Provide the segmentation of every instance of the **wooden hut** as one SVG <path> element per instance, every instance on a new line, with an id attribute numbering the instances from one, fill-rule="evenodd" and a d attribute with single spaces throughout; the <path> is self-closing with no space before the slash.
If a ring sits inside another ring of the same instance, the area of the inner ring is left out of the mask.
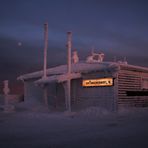
<path id="1" fill-rule="evenodd" d="M 85 108 L 89 106 L 95 106 L 99 107 L 104 108 L 110 111 L 116 111 L 123 107 L 143 107 L 148 106 L 148 68 L 138 66 L 130 65 L 125 62 L 94 62 L 90 63 L 86 62 L 81 62 L 72 64 L 71 70 L 73 75 L 70 75 L 71 81 L 71 102 L 72 110 L 75 110 Z M 66 109 L 66 99 L 67 89 L 65 83 L 66 79 L 67 65 L 59 66 L 47 69 L 47 78 L 43 79 L 42 76 L 44 71 L 40 71 L 19 76 L 17 80 L 22 80 L 24 83 L 24 100 L 29 102 L 33 102 L 44 103 L 43 94 L 43 90 L 42 86 L 46 86 L 48 94 L 48 103 L 49 107 L 54 107 L 57 109 Z"/>

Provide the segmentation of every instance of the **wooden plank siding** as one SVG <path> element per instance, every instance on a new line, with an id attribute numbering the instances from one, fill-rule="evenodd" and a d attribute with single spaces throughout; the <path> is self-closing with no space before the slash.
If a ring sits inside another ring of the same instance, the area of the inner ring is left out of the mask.
<path id="1" fill-rule="evenodd" d="M 94 79 L 106 77 L 113 77 L 113 73 L 109 72 L 102 72 L 98 71 L 100 72 L 96 72 L 84 74 L 82 75 L 83 77 L 79 79 L 73 80 L 72 79 L 71 94 L 72 92 L 71 97 L 72 107 L 80 108 L 84 108 L 92 106 L 96 106 L 99 107 L 104 108 L 111 111 L 115 110 L 116 102 L 114 102 L 114 86 L 96 87 L 86 87 L 82 86 L 82 83 L 83 79 Z"/>
<path id="2" fill-rule="evenodd" d="M 148 106 L 148 96 L 136 96 L 136 95 L 130 96 L 126 93 L 129 91 L 141 91 L 141 84 L 142 76 L 147 76 L 148 78 L 148 73 L 137 71 L 139 70 L 131 70 L 130 68 L 126 68 L 126 69 L 121 67 L 121 69 L 118 74 L 118 105 L 119 109 L 121 107 L 139 107 Z"/>

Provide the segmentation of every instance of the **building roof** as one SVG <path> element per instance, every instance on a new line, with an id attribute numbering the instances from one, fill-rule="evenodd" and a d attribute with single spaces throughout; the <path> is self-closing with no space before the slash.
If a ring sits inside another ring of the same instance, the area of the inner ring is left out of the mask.
<path id="1" fill-rule="evenodd" d="M 121 68 L 124 69 L 129 69 L 135 71 L 137 71 L 148 72 L 148 68 L 144 67 L 131 65 L 123 63 L 124 62 L 117 63 L 119 62 L 105 62 L 93 63 L 79 62 L 81 63 L 73 64 L 72 65 L 72 69 L 71 67 L 72 73 L 87 73 L 95 71 L 117 71 Z M 62 65 L 47 69 L 47 74 L 48 78 L 50 75 L 51 80 L 53 80 L 57 79 L 57 76 L 62 75 L 67 73 L 67 65 Z M 40 79 L 43 75 L 43 71 L 38 71 L 36 72 L 30 73 L 22 75 L 17 78 L 19 80 L 35 79 Z"/>
<path id="2" fill-rule="evenodd" d="M 94 71 L 106 71 L 118 69 L 118 64 L 113 62 L 109 62 L 93 63 L 87 63 L 81 62 L 83 63 L 72 64 L 72 73 L 88 73 Z M 67 65 L 59 65 L 61 66 L 57 66 L 52 68 L 47 69 L 47 76 L 57 75 L 61 75 L 67 73 Z M 36 78 L 39 78 L 43 76 L 43 71 L 39 71 L 35 72 L 22 75 L 17 78 L 19 80 L 24 80 Z"/>

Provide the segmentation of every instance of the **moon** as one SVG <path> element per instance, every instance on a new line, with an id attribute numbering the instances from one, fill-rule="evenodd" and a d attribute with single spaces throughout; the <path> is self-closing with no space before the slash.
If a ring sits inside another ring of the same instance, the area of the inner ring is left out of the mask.
<path id="1" fill-rule="evenodd" d="M 18 46 L 22 46 L 22 43 L 20 42 L 18 42 Z"/>

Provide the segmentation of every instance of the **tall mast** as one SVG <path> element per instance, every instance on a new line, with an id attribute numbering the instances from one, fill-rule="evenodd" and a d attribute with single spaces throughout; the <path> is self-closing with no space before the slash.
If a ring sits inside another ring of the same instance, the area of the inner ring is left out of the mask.
<path id="1" fill-rule="evenodd" d="M 44 60 L 43 73 L 43 78 L 46 78 L 47 76 L 47 55 L 48 41 L 48 23 L 45 23 L 44 26 Z"/>

